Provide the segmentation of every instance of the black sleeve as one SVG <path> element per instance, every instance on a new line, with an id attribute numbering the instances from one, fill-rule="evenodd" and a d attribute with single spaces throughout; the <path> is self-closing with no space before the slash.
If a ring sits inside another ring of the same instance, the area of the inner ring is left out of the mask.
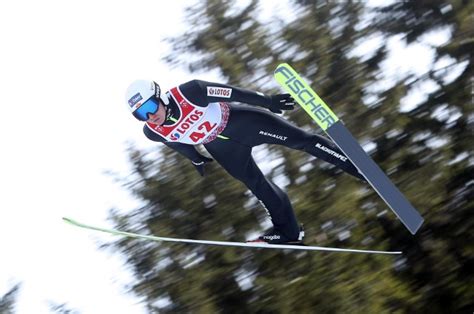
<path id="1" fill-rule="evenodd" d="M 204 81 L 198 80 L 193 80 L 179 86 L 180 89 L 186 98 L 187 98 L 192 102 L 199 106 L 206 106 L 212 102 L 230 102 L 234 101 L 267 108 L 271 105 L 271 100 L 270 96 L 257 92 L 236 87 L 229 85 Z"/>
<path id="2" fill-rule="evenodd" d="M 204 157 L 196 150 L 195 146 L 181 143 L 171 142 L 166 141 L 164 138 L 150 130 L 145 123 L 143 129 L 144 133 L 147 138 L 153 141 L 157 142 L 161 142 L 179 153 L 190 160 L 196 163 L 202 162 Z"/>

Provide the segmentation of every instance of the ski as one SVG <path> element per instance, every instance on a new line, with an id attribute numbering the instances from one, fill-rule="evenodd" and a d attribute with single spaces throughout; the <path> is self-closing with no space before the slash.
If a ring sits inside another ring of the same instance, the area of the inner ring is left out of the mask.
<path id="1" fill-rule="evenodd" d="M 159 242 L 173 242 L 194 244 L 213 245 L 217 246 L 238 247 L 260 248 L 267 249 L 288 249 L 292 250 L 315 251 L 343 252 L 348 253 L 382 254 L 393 255 L 397 255 L 403 253 L 400 251 L 381 251 L 367 250 L 349 249 L 333 248 L 329 247 L 288 245 L 277 244 L 255 243 L 232 242 L 224 241 L 195 240 L 191 239 L 186 239 L 163 237 L 126 232 L 112 229 L 107 229 L 93 226 L 81 223 L 69 218 L 64 217 L 63 221 L 78 227 L 101 232 L 132 238 L 134 238 Z"/>
<path id="2" fill-rule="evenodd" d="M 276 80 L 286 91 L 292 95 L 295 100 L 308 114 L 327 134 L 331 139 L 344 153 L 358 169 L 374 189 L 412 234 L 415 234 L 421 226 L 424 220 L 419 213 L 410 203 L 372 159 L 369 157 L 349 131 L 328 106 L 300 76 L 295 71 L 290 65 L 283 63 L 276 68 L 274 75 Z"/>

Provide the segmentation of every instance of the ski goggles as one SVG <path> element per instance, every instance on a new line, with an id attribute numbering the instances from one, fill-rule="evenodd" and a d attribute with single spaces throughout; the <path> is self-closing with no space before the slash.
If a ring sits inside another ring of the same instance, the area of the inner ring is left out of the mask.
<path id="1" fill-rule="evenodd" d="M 146 121 L 150 118 L 148 118 L 148 114 L 155 114 L 158 110 L 160 104 L 159 100 L 155 97 L 151 97 L 146 101 L 132 113 L 134 117 L 141 121 Z"/>

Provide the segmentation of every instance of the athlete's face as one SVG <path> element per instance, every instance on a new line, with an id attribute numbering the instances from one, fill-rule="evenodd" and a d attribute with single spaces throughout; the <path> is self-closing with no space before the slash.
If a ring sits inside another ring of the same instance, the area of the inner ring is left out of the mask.
<path id="1" fill-rule="evenodd" d="M 148 114 L 148 118 L 147 122 L 149 122 L 153 124 L 162 125 L 166 118 L 166 111 L 165 107 L 161 101 L 160 99 L 160 104 L 156 113 L 152 114 Z"/>

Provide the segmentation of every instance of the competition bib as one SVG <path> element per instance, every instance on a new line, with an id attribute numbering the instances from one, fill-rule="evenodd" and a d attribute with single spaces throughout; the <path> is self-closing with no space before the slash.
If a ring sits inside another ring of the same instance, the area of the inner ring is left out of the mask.
<path id="1" fill-rule="evenodd" d="M 223 103 L 211 103 L 206 107 L 200 107 L 193 104 L 182 94 L 178 87 L 176 87 L 170 90 L 170 94 L 178 105 L 180 112 L 180 117 L 178 121 L 170 125 L 158 125 L 147 122 L 146 125 L 154 132 L 158 134 L 170 142 L 177 142 L 194 145 L 201 144 L 205 144 L 215 139 L 226 126 L 229 114 L 229 108 L 227 104 Z"/>

